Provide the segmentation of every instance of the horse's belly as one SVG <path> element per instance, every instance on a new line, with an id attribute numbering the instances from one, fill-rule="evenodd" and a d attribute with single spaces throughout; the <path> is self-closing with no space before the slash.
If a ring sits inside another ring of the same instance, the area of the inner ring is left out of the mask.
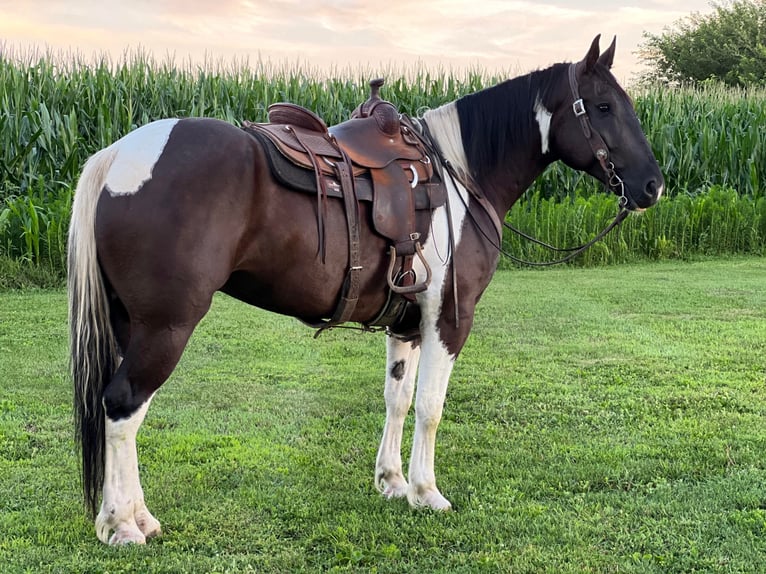
<path id="1" fill-rule="evenodd" d="M 253 234 L 252 240 L 244 249 L 243 260 L 238 264 L 221 291 L 252 305 L 312 322 L 332 316 L 336 309 L 349 269 L 348 231 L 346 227 L 345 216 L 333 209 L 328 209 L 325 222 L 324 261 L 322 257 L 318 236 L 316 216 L 312 209 L 297 209 L 294 201 L 296 220 L 288 223 L 282 218 L 268 218 L 269 223 L 261 222 L 260 231 Z M 353 321 L 371 320 L 384 304 L 387 294 L 385 274 L 387 267 L 386 245 L 384 240 L 374 234 L 363 223 L 360 241 L 360 290 Z M 283 190 L 277 193 L 296 195 L 292 192 Z"/>

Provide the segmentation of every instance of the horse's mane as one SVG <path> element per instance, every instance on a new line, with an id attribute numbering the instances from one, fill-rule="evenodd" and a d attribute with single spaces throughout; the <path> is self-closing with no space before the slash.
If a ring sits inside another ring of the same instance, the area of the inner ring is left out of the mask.
<path id="1" fill-rule="evenodd" d="M 488 173 L 515 150 L 529 146 L 539 132 L 535 119 L 535 104 L 538 99 L 546 108 L 551 109 L 550 101 L 552 88 L 565 81 L 569 63 L 558 63 L 548 68 L 517 77 L 462 97 L 456 101 L 464 149 L 468 164 L 474 173 Z"/>

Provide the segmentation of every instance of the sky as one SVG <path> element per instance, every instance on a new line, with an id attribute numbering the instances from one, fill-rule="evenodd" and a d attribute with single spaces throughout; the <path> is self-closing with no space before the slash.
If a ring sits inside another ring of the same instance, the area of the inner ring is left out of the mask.
<path id="1" fill-rule="evenodd" d="M 619 80 L 629 81 L 641 68 L 636 52 L 645 32 L 659 34 L 683 17 L 713 11 L 709 0 L 376 0 L 0 0 L 0 50 L 48 49 L 90 57 L 106 53 L 116 60 L 140 48 L 161 61 L 188 62 L 255 62 L 261 59 L 276 66 L 297 65 L 322 72 L 364 69 L 408 69 L 419 66 L 437 70 L 481 69 L 491 72 L 523 73 L 558 62 L 580 60 L 596 35 L 602 34 L 602 50 L 614 36 L 618 37 L 614 71 Z"/>

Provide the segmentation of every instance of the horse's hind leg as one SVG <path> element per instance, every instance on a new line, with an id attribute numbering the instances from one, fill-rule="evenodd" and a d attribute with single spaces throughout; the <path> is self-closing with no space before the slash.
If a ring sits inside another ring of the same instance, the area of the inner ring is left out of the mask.
<path id="1" fill-rule="evenodd" d="M 145 416 L 154 392 L 168 377 L 177 363 L 196 322 L 181 327 L 169 326 L 153 328 L 134 323 L 123 361 L 104 391 L 103 402 L 106 410 L 105 425 L 104 480 L 101 509 L 96 519 L 96 529 L 98 537 L 102 542 L 113 544 L 132 543 L 144 543 L 146 539 L 160 534 L 160 524 L 145 507 L 143 491 L 139 479 L 136 443 L 136 434 Z M 115 533 L 109 538 L 110 531 Z"/>
<path id="2" fill-rule="evenodd" d="M 128 418 L 115 421 L 107 416 L 105 423 L 105 476 L 101 509 L 96 519 L 97 536 L 102 542 L 111 544 L 144 543 L 146 539 L 160 534 L 160 524 L 146 509 L 138 474 L 138 462 L 135 438 L 138 430 L 146 414 L 151 399 L 147 399 L 139 409 Z M 109 535 L 111 531 L 115 531 L 110 540 Z"/>
<path id="3" fill-rule="evenodd" d="M 387 336 L 387 366 L 384 396 L 386 404 L 386 420 L 381 443 L 377 456 L 375 474 L 375 484 L 379 491 L 388 498 L 402 497 L 406 495 L 408 486 L 402 472 L 401 443 L 404 422 L 411 404 L 420 351 L 419 341 L 407 342 L 401 341 L 391 336 Z"/>

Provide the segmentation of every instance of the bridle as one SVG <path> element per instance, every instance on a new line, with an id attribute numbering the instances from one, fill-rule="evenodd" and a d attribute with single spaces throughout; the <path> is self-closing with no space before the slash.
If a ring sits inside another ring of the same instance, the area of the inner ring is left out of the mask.
<path id="1" fill-rule="evenodd" d="M 614 164 L 610 161 L 608 148 L 602 137 L 592 126 L 583 101 L 579 94 L 579 89 L 576 75 L 577 63 L 571 63 L 568 72 L 570 89 L 574 100 L 572 106 L 574 114 L 579 120 L 584 135 L 590 146 L 595 157 L 599 162 L 606 175 L 608 187 L 618 190 L 619 204 L 621 208 L 626 208 L 629 200 L 625 194 L 625 186 L 623 181 L 616 172 Z"/>

